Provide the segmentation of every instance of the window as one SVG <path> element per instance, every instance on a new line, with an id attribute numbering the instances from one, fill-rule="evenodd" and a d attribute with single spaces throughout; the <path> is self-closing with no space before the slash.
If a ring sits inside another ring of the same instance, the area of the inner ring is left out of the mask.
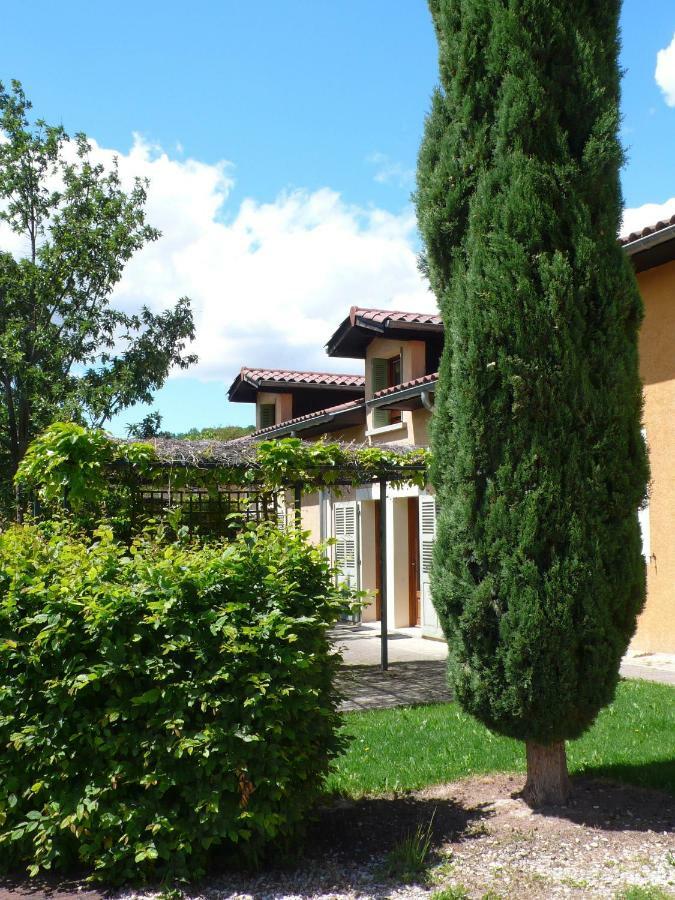
<path id="1" fill-rule="evenodd" d="M 401 383 L 401 358 L 400 354 L 394 357 L 386 359 L 382 358 L 375 358 L 371 359 L 372 389 L 373 394 L 385 389 Z M 372 427 L 379 428 L 401 421 L 401 412 L 397 410 L 376 409 L 373 410 Z"/>
<path id="2" fill-rule="evenodd" d="M 261 429 L 272 426 L 276 424 L 276 403 L 264 403 L 259 406 L 260 412 L 260 422 L 259 426 Z"/>

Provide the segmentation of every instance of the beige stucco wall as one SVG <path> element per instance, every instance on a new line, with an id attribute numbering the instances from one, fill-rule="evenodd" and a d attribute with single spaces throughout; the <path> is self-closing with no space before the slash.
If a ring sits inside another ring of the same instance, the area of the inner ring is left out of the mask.
<path id="1" fill-rule="evenodd" d="M 319 544 L 321 537 L 320 508 L 320 498 L 317 492 L 312 494 L 304 495 L 302 501 L 301 517 L 302 529 L 310 533 L 311 542 Z M 291 507 L 293 504 L 293 497 L 291 494 L 290 499 Z"/>
<path id="2" fill-rule="evenodd" d="M 364 621 L 376 621 L 376 604 L 375 600 L 376 582 L 376 530 L 379 526 L 376 514 L 376 503 L 372 501 L 363 501 L 360 505 L 361 553 L 361 588 L 369 593 L 370 597 L 368 604 L 362 611 L 362 617 Z"/>
<path id="3" fill-rule="evenodd" d="M 365 428 L 361 425 L 342 429 L 341 431 L 329 432 L 324 435 L 319 435 L 310 439 L 313 440 L 325 439 L 330 442 L 334 441 L 364 443 L 365 439 Z M 298 435 L 302 436 L 301 431 Z"/>
<path id="4" fill-rule="evenodd" d="M 675 653 L 675 261 L 639 274 L 638 279 L 645 305 L 645 316 L 640 335 L 640 367 L 644 385 L 644 422 L 650 454 L 651 478 L 649 509 L 650 559 L 647 572 L 647 602 L 631 647 L 634 651 Z"/>
<path id="5" fill-rule="evenodd" d="M 276 408 L 275 413 L 275 424 L 285 421 L 292 418 L 292 394 L 288 393 L 277 393 L 260 391 L 256 397 L 256 427 L 261 428 L 260 413 L 260 407 L 264 404 L 275 404 Z"/>
<path id="6" fill-rule="evenodd" d="M 422 408 L 414 411 L 410 413 L 410 425 L 408 433 L 412 444 L 418 447 L 424 447 L 429 446 L 430 440 L 429 428 L 431 415 L 426 409 Z"/>

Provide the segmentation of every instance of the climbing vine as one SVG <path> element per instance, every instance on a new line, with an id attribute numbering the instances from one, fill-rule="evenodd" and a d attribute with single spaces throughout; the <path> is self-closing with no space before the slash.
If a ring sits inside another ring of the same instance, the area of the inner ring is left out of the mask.
<path id="1" fill-rule="evenodd" d="M 224 488 L 249 488 L 271 493 L 297 485 L 306 493 L 325 487 L 363 484 L 384 475 L 394 484 L 425 485 L 429 456 L 425 449 L 392 449 L 356 446 L 324 441 L 309 443 L 293 438 L 255 442 L 245 452 L 233 453 L 226 445 L 215 442 L 189 452 L 187 443 L 171 442 L 166 445 L 120 441 L 100 430 L 88 429 L 73 423 L 55 423 L 32 442 L 16 474 L 17 484 L 30 491 L 45 508 L 66 507 L 75 514 L 95 518 L 97 514 L 127 517 L 134 490 L 140 486 L 157 489 L 205 490 L 214 495 Z"/>

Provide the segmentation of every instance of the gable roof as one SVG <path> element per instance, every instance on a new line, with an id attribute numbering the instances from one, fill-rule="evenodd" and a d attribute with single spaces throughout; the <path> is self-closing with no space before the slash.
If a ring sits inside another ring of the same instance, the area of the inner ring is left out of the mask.
<path id="1" fill-rule="evenodd" d="M 251 402 L 255 400 L 255 394 L 262 389 L 276 391 L 303 388 L 327 388 L 338 391 L 344 391 L 356 396 L 362 396 L 365 390 L 365 379 L 363 375 L 299 371 L 280 369 L 242 367 L 228 390 L 228 399 L 232 402 Z"/>
<path id="2" fill-rule="evenodd" d="M 384 336 L 396 339 L 427 338 L 442 335 L 443 327 L 441 316 L 436 313 L 421 313 L 352 306 L 348 315 L 338 327 L 326 345 L 327 354 L 332 357 L 365 358 L 367 345 L 375 336 Z"/>

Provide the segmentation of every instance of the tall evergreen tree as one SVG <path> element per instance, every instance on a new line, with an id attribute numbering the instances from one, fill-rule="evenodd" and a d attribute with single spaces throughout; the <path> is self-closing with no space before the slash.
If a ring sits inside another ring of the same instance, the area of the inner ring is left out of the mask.
<path id="1" fill-rule="evenodd" d="M 528 776 L 524 797 L 534 805 L 565 800 L 569 792 L 564 741 L 580 736 L 614 695 L 619 666 L 644 600 L 645 578 L 637 511 L 643 500 L 648 470 L 641 430 L 641 389 L 636 343 L 643 310 L 634 274 L 617 240 L 622 204 L 620 185 L 618 30 L 620 0 L 429 0 L 439 44 L 440 85 L 433 98 L 418 162 L 417 215 L 425 246 L 424 264 L 445 320 L 445 344 L 433 426 L 434 480 L 440 506 L 433 578 L 434 600 L 448 637 L 450 678 L 460 704 L 493 730 L 526 741 Z"/>

